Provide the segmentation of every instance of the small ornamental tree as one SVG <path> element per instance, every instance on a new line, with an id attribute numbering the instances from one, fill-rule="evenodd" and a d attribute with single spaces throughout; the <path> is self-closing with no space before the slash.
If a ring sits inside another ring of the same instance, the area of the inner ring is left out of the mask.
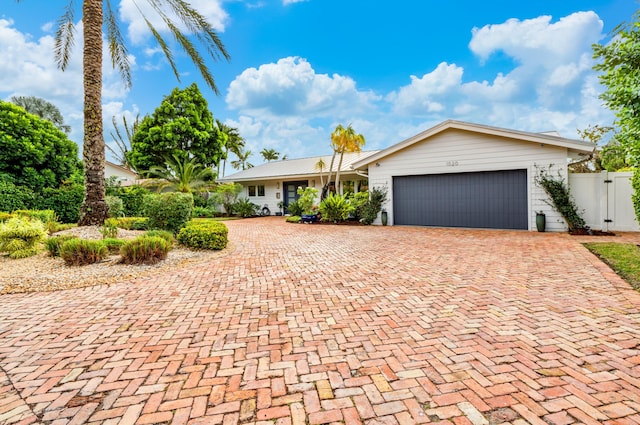
<path id="1" fill-rule="evenodd" d="M 137 130 L 133 136 L 131 150 L 126 153 L 127 159 L 135 169 L 140 170 L 143 174 L 154 167 L 165 167 L 166 158 L 176 157 L 181 161 L 187 161 L 193 158 L 204 167 L 216 167 L 224 155 L 226 138 L 216 126 L 206 100 L 195 83 L 183 90 L 176 88 L 166 97 L 151 116 L 146 116 L 140 123 Z"/>
<path id="2" fill-rule="evenodd" d="M 11 103 L 0 101 L 0 174 L 4 180 L 8 180 L 18 186 L 26 186 L 31 189 L 39 191 L 44 188 L 57 188 L 79 168 L 78 149 L 77 145 L 67 138 L 66 134 L 49 121 L 28 113 L 22 108 Z"/>

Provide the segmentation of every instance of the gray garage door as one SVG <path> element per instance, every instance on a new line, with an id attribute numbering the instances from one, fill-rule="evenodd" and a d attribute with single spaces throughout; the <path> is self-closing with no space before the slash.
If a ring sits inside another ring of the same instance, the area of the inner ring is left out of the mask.
<path id="1" fill-rule="evenodd" d="M 527 198 L 527 170 L 508 170 L 500 171 L 411 176 L 397 176 L 393 178 L 393 207 L 394 225 L 416 225 L 450 227 L 517 229 L 528 229 Z"/>

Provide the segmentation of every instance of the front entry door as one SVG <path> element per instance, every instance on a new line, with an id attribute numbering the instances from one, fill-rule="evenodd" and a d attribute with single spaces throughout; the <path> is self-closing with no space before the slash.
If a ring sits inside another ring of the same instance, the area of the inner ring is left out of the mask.
<path id="1" fill-rule="evenodd" d="M 290 203 L 298 200 L 299 196 L 297 192 L 298 187 L 306 188 L 308 185 L 308 181 L 294 181 L 290 182 L 283 182 L 284 199 L 285 209 L 285 213 L 288 213 L 287 208 Z"/>

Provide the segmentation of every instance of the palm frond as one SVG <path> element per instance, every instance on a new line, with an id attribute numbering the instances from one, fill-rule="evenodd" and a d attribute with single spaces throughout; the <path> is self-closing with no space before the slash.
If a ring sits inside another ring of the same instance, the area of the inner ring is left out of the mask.
<path id="1" fill-rule="evenodd" d="M 105 21 L 107 32 L 107 39 L 113 67 L 118 69 L 127 89 L 131 89 L 131 68 L 128 57 L 125 43 L 119 28 L 117 20 L 110 3 L 110 0 L 106 0 L 106 17 Z"/>
<path id="2" fill-rule="evenodd" d="M 148 28 L 160 46 L 171 67 L 174 74 L 176 78 L 179 82 L 181 81 L 179 73 L 174 59 L 171 51 L 168 45 L 161 35 L 149 20 L 145 17 L 143 17 Z"/>
<path id="3" fill-rule="evenodd" d="M 57 29 L 55 37 L 54 54 L 57 66 L 64 71 L 68 64 L 70 57 L 71 51 L 74 45 L 75 28 L 74 19 L 74 11 L 73 0 L 70 0 L 65 9 L 65 13 L 57 20 Z"/>

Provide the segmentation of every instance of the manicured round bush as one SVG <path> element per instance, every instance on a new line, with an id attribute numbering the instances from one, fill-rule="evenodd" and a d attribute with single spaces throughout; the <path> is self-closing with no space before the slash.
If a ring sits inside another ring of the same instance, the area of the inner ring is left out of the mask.
<path id="1" fill-rule="evenodd" d="M 177 236 L 178 242 L 190 248 L 199 249 L 203 249 L 220 250 L 225 248 L 228 242 L 228 229 L 224 223 L 220 222 L 207 222 L 203 223 L 191 222 L 188 225 L 180 230 Z"/>
<path id="2" fill-rule="evenodd" d="M 44 225 L 40 220 L 34 220 L 24 217 L 14 217 L 0 224 L 0 252 L 7 252 L 12 259 L 29 257 L 38 253 L 38 244 L 45 239 L 47 235 Z"/>
<path id="3" fill-rule="evenodd" d="M 171 244 L 161 237 L 157 236 L 150 236 L 142 235 L 133 240 L 128 241 L 121 247 L 120 252 L 122 257 L 121 262 L 125 264 L 145 264 L 149 265 L 158 263 L 166 258 L 171 248 Z"/>
<path id="4" fill-rule="evenodd" d="M 67 241 L 62 244 L 60 248 L 60 255 L 67 265 L 75 265 L 79 266 L 91 264 L 101 261 L 108 256 L 108 249 L 101 240 L 89 240 L 76 238 Z"/>
<path id="5" fill-rule="evenodd" d="M 191 193 L 172 192 L 168 193 L 148 195 L 144 197 L 144 215 L 150 218 L 148 224 L 150 229 L 159 229 L 171 231 L 175 234 L 191 219 L 193 208 L 193 197 Z"/>

